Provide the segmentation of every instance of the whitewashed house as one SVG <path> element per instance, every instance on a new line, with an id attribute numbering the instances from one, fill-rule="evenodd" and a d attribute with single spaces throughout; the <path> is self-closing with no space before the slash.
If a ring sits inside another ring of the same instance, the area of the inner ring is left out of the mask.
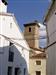
<path id="1" fill-rule="evenodd" d="M 47 49 L 47 75 L 56 75 L 56 0 L 52 0 L 51 6 L 50 7 L 44 20 L 45 25 L 46 23 L 47 31 L 47 45 L 48 45 L 46 49 Z"/>
<path id="2" fill-rule="evenodd" d="M 29 48 L 26 41 L 25 40 L 18 25 L 16 20 L 14 16 L 14 14 L 8 13 L 7 12 L 7 4 L 6 0 L 0 0 L 0 75 L 28 75 L 29 65 Z"/>

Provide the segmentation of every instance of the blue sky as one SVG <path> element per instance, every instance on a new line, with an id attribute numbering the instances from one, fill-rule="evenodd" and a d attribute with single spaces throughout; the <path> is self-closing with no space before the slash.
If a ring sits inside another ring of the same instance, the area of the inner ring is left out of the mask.
<path id="1" fill-rule="evenodd" d="M 50 0 L 8 0 L 8 12 L 14 13 L 17 20 L 22 31 L 23 31 L 23 24 L 26 23 L 36 20 L 38 20 L 40 22 L 44 21 L 43 20 L 43 16 L 45 15 L 45 11 L 46 12 L 48 7 L 50 3 Z"/>

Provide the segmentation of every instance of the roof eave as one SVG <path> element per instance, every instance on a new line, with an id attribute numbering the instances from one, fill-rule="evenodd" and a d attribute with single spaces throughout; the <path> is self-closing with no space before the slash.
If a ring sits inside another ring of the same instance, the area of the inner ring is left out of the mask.
<path id="1" fill-rule="evenodd" d="M 45 17 L 44 18 L 44 22 L 46 22 L 50 14 L 55 3 L 55 0 L 53 0 L 49 8 Z"/>

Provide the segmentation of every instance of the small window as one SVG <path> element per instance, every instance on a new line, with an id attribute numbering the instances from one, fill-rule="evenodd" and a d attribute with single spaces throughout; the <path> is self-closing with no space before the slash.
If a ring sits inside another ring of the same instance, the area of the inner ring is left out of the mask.
<path id="1" fill-rule="evenodd" d="M 7 75 L 12 75 L 12 67 L 8 67 L 8 71 Z"/>
<path id="2" fill-rule="evenodd" d="M 36 71 L 36 75 L 41 75 L 41 71 Z"/>
<path id="3" fill-rule="evenodd" d="M 13 44 L 14 43 L 10 42 L 9 46 L 12 46 Z"/>
<path id="4" fill-rule="evenodd" d="M 36 65 L 41 65 L 41 61 L 36 61 Z"/>
<path id="5" fill-rule="evenodd" d="M 41 75 L 41 71 L 36 71 L 36 75 Z"/>
<path id="6" fill-rule="evenodd" d="M 9 46 L 9 50 L 13 50 L 13 46 L 12 48 L 13 44 L 13 43 L 10 42 Z"/>
<path id="7" fill-rule="evenodd" d="M 12 28 L 12 23 L 10 23 L 10 28 Z"/>
<path id="8" fill-rule="evenodd" d="M 14 52 L 13 52 L 9 50 L 9 61 L 12 62 L 13 62 L 14 56 Z"/>
<path id="9" fill-rule="evenodd" d="M 21 71 L 20 68 L 15 68 L 15 75 L 20 75 Z"/>
<path id="10" fill-rule="evenodd" d="M 24 68 L 24 75 L 26 75 L 26 68 Z"/>
<path id="11" fill-rule="evenodd" d="M 31 27 L 29 27 L 29 32 L 31 32 Z"/>
<path id="12" fill-rule="evenodd" d="M 56 11 L 55 14 L 56 16 Z"/>

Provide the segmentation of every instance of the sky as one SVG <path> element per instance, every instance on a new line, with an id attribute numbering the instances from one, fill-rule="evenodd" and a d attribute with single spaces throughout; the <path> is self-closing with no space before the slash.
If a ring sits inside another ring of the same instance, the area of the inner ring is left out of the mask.
<path id="1" fill-rule="evenodd" d="M 51 2 L 51 0 L 8 0 L 8 12 L 13 13 L 15 16 L 20 28 L 21 28 L 22 32 L 24 29 L 24 25 L 23 24 L 30 22 L 34 22 L 32 21 L 36 20 L 41 23 L 43 23 L 43 19 L 46 13 Z M 46 36 L 46 32 L 45 28 L 46 30 L 45 26 L 41 25 L 39 26 L 41 26 L 40 31 L 40 36 L 44 36 L 42 37 Z M 40 39 L 40 45 L 41 47 L 46 46 L 46 39 Z"/>
<path id="2" fill-rule="evenodd" d="M 50 0 L 8 0 L 8 12 L 13 13 L 14 13 L 15 16 L 22 31 L 23 31 L 23 24 L 34 21 L 34 20 L 38 20 L 39 22 L 43 22 L 43 18 L 47 10 L 50 3 Z"/>

